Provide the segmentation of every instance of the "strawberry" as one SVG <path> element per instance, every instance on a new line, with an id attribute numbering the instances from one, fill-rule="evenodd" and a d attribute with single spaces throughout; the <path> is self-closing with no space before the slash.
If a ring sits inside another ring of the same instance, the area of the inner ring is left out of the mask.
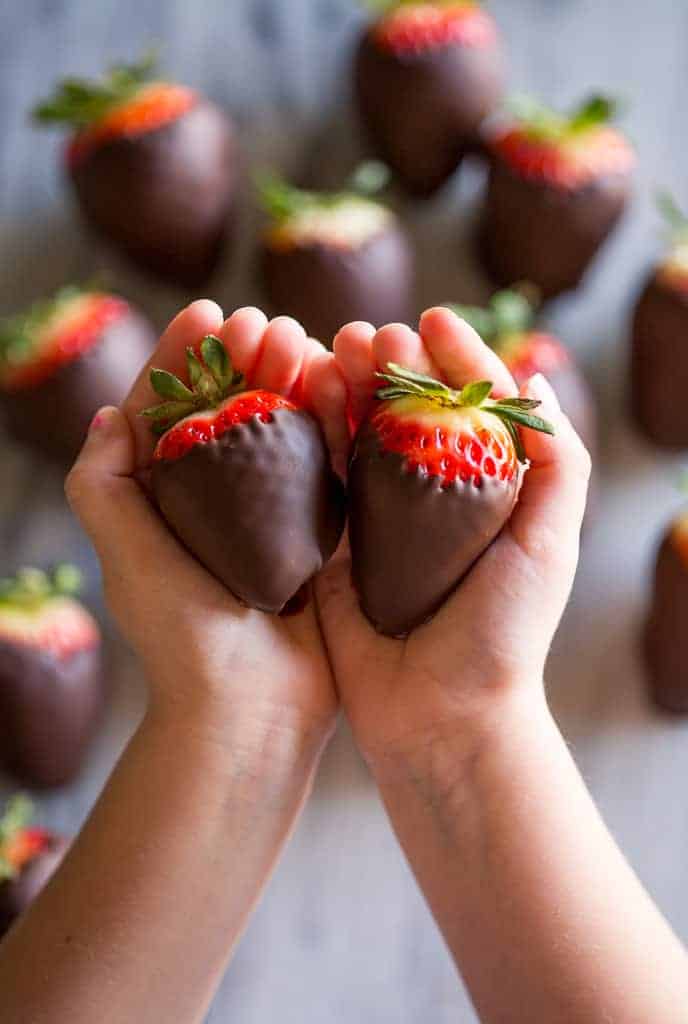
<path id="1" fill-rule="evenodd" d="M 113 295 L 71 286 L 63 289 L 49 299 L 37 303 L 26 311 L 0 323 L 0 400 L 9 429 L 16 438 L 64 462 L 72 462 L 81 445 L 91 418 L 96 409 L 105 404 L 119 404 L 125 396 L 139 366 L 148 356 L 156 340 L 152 327 L 122 299 Z"/>
<path id="2" fill-rule="evenodd" d="M 688 332 L 688 220 L 668 195 L 661 195 L 660 208 L 668 227 L 668 248 L 660 261 L 650 272 L 636 302 L 632 323 L 630 363 L 631 410 L 637 426 L 649 441 L 666 449 L 685 449 L 688 445 L 688 408 L 685 401 L 685 378 L 688 371 L 688 355 L 683 344 L 677 342 Z"/>
<path id="3" fill-rule="evenodd" d="M 629 144 L 609 123 L 615 112 L 615 105 L 605 97 L 595 96 L 576 107 L 570 115 L 562 115 L 528 98 L 516 98 L 510 103 L 511 117 L 488 137 L 488 145 L 492 160 L 480 239 L 483 260 L 491 277 L 503 286 L 520 279 L 532 282 L 546 299 L 578 285 L 600 247 L 621 216 L 629 200 L 635 156 Z"/>
<path id="4" fill-rule="evenodd" d="M 645 630 L 644 643 L 648 690 L 653 702 L 664 710 L 684 714 L 688 713 L 688 638 L 685 626 L 688 609 L 688 512 L 684 512 L 674 520 L 664 534 L 657 554 L 654 574 L 652 603 Z"/>
<path id="5" fill-rule="evenodd" d="M 36 106 L 34 116 L 39 124 L 56 124 L 73 129 L 66 148 L 66 167 L 85 217 L 96 230 L 139 265 L 175 283 L 194 288 L 208 280 L 220 256 L 235 203 L 237 179 L 237 157 L 234 127 L 223 112 L 194 90 L 166 81 L 151 80 L 155 61 L 149 56 L 136 65 L 118 65 L 99 81 L 72 78 L 63 81 L 52 98 Z"/>
<path id="6" fill-rule="evenodd" d="M 145 411 L 160 437 L 153 456 L 151 483 L 161 513 L 185 546 L 246 605 L 268 612 L 279 613 L 335 551 L 345 523 L 343 489 L 330 466 L 328 452 L 318 423 L 304 410 L 282 396 L 261 389 L 245 390 L 243 375 L 234 371 L 222 341 L 210 335 L 201 342 L 200 357 L 190 348 L 187 353 L 190 387 L 164 370 L 151 370 L 151 385 L 166 402 Z"/>
<path id="7" fill-rule="evenodd" d="M 349 526 L 354 581 L 364 613 L 381 633 L 401 637 L 430 619 L 506 523 L 515 504 L 525 458 L 518 425 L 552 433 L 552 427 L 533 413 L 539 402 L 520 398 L 492 399 L 490 382 L 474 382 L 457 391 L 433 379 L 389 363 L 387 373 L 378 374 L 385 383 L 377 392 L 378 401 L 357 432 L 348 475 L 350 511 Z"/>
<path id="8" fill-rule="evenodd" d="M 360 114 L 372 140 L 405 189 L 415 195 L 428 196 L 438 190 L 456 170 L 465 154 L 478 145 L 480 123 L 494 110 L 502 94 L 502 56 L 496 27 L 491 17 L 474 0 L 429 0 L 418 2 L 390 0 L 379 17 L 369 25 L 360 42 L 356 60 L 356 90 Z"/>
<path id="9" fill-rule="evenodd" d="M 50 575 L 35 569 L 23 569 L 14 577 L 0 580 L 0 761 L 8 771 L 34 786 L 58 786 L 75 776 L 80 766 L 100 713 L 103 695 L 100 668 L 100 633 L 95 621 L 75 597 L 80 585 L 80 576 L 74 567 L 62 565 Z"/>
<path id="10" fill-rule="evenodd" d="M 593 400 L 588 384 L 569 351 L 556 336 L 535 326 L 535 307 L 528 297 L 524 291 L 510 290 L 498 292 L 493 295 L 487 308 L 447 304 L 457 315 L 470 323 L 506 364 L 519 387 L 536 373 L 542 373 L 552 385 L 566 414 L 590 451 L 594 452 L 596 445 L 596 414 Z"/>
<path id="11" fill-rule="evenodd" d="M 269 219 L 262 246 L 262 270 L 265 287 L 275 311 L 291 315 L 303 323 L 307 331 L 329 346 L 340 327 L 353 320 L 369 321 L 376 325 L 409 319 L 413 286 L 413 257 L 410 243 L 397 218 L 387 206 L 371 198 L 386 182 L 388 175 L 385 167 L 375 162 L 360 165 L 345 191 L 333 193 L 313 192 L 298 189 L 275 177 L 263 178 L 259 196 Z"/>
<path id="12" fill-rule="evenodd" d="M 24 796 L 18 795 L 9 801 L 0 821 L 0 939 L 16 918 L 24 912 L 46 883 L 59 864 L 67 849 L 67 841 L 46 829 L 29 826 L 34 811 L 31 802 Z"/>

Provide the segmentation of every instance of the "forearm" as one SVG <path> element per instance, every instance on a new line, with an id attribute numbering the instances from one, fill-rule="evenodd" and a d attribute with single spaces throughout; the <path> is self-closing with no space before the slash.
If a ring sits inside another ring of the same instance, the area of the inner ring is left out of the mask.
<path id="1" fill-rule="evenodd" d="M 483 1021 L 516 1024 L 539 1020 L 590 1024 L 617 1021 L 627 1024 L 680 1024 L 688 1001 L 688 958 L 622 856 L 600 818 L 561 737 L 544 704 L 533 698 L 525 705 L 503 708 L 491 723 L 448 729 L 421 747 L 374 764 L 389 815 L 434 914 L 468 986 Z"/>
<path id="2" fill-rule="evenodd" d="M 268 726 L 239 718 L 221 737 L 213 728 L 178 716 L 171 722 L 149 714 L 123 756 L 92 815 L 59 873 L 4 945 L 0 954 L 0 1001 L 3 1019 L 38 1024 L 68 1020 L 73 1024 L 114 1024 L 126 1020 L 201 1022 L 234 945 L 267 878 L 309 788 L 325 736 L 301 733 L 293 724 Z"/>

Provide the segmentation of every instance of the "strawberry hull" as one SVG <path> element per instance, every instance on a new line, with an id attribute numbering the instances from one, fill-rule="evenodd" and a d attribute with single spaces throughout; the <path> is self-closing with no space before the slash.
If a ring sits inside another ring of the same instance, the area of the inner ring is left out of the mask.
<path id="1" fill-rule="evenodd" d="M 330 468 L 328 453 L 319 426 L 304 410 L 277 409 L 266 423 L 256 415 L 212 441 L 196 445 L 176 460 L 156 459 L 152 465 L 152 488 L 163 516 L 189 551 L 245 605 L 277 614 L 334 553 L 343 530 L 345 513 L 344 487 Z"/>
<path id="2" fill-rule="evenodd" d="M 550 298 L 579 285 L 588 267 L 622 215 L 631 195 L 631 173 L 608 175 L 577 188 L 567 188 L 527 179 L 516 173 L 499 156 L 493 156 L 479 239 L 480 256 L 488 274 L 496 284 L 508 286 L 518 281 L 528 281 L 537 286 L 543 298 Z"/>
<path id="3" fill-rule="evenodd" d="M 169 281 L 191 288 L 204 283 L 212 274 L 224 245 L 236 200 L 238 173 L 238 157 L 233 127 L 221 110 L 211 103 L 200 99 L 189 111 L 157 129 L 129 138 L 124 137 L 103 142 L 70 166 L 69 171 L 81 209 L 91 226 L 140 266 Z"/>
<path id="4" fill-rule="evenodd" d="M 407 322 L 412 313 L 414 285 L 413 257 L 408 240 L 399 228 L 393 227 L 375 235 L 362 244 L 351 248 L 318 243 L 277 247 L 264 243 L 262 255 L 262 274 L 270 302 L 277 313 L 293 316 L 303 324 L 308 333 L 330 347 L 337 332 L 343 325 L 355 320 L 369 321 L 377 327 L 389 322 Z"/>
<path id="5" fill-rule="evenodd" d="M 382 450 L 375 430 L 365 423 L 358 433 L 348 475 L 349 499 L 349 534 L 352 555 L 353 579 L 365 614 L 380 633 L 400 638 L 429 620 L 500 531 L 514 507 L 518 485 L 517 476 L 510 480 L 484 479 L 480 487 L 458 480 L 443 488 L 440 478 L 405 470 L 405 459 L 399 454 Z"/>
<path id="6" fill-rule="evenodd" d="M 449 44 L 419 52 L 395 53 L 378 45 L 373 26 L 363 37 L 356 57 L 355 86 L 362 120 L 381 156 L 392 169 L 405 189 L 416 196 L 426 197 L 437 191 L 456 170 L 465 154 L 479 143 L 478 128 L 486 116 L 494 110 L 502 94 L 502 57 L 496 40 L 477 46 Z"/>
<path id="7" fill-rule="evenodd" d="M 27 910 L 59 866 L 69 847 L 69 842 L 61 836 L 51 834 L 48 839 L 48 847 L 31 859 L 20 871 L 16 878 L 0 881 L 0 939 L 7 932 L 17 918 Z"/>
<path id="8" fill-rule="evenodd" d="M 636 305 L 632 329 L 630 374 L 631 378 L 631 411 L 636 424 L 645 436 L 655 444 L 668 449 L 685 449 L 688 445 L 688 405 L 685 394 L 685 382 L 688 371 L 688 354 L 682 340 L 688 331 L 688 292 L 667 285 L 654 273 L 647 283 Z"/>
<path id="9" fill-rule="evenodd" d="M 144 317 L 130 310 L 127 315 L 109 324 L 89 350 L 63 366 L 39 385 L 10 391 L 0 391 L 0 405 L 7 428 L 18 442 L 26 444 L 63 465 L 71 465 L 80 450 L 93 414 L 103 405 L 119 405 L 126 396 L 138 372 L 150 355 L 157 339 L 152 326 Z"/>
<path id="10" fill-rule="evenodd" d="M 668 712 L 688 714 L 688 633 L 686 629 L 688 614 L 688 564 L 672 528 L 662 541 L 657 558 L 655 570 L 653 603 L 646 627 L 644 641 L 648 691 L 653 702 Z"/>
<path id="11" fill-rule="evenodd" d="M 104 697 L 99 649 L 95 648 L 78 651 L 65 659 L 33 646 L 0 638 L 0 764 L 16 778 L 31 787 L 49 788 L 63 785 L 75 777 L 79 770 L 100 718 Z"/>

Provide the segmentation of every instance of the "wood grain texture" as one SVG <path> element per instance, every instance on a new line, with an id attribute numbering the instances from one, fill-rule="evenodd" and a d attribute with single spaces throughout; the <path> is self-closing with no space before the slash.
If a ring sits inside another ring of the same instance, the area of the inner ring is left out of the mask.
<path id="1" fill-rule="evenodd" d="M 636 641 L 647 598 L 648 573 L 659 531 L 680 503 L 674 484 L 681 460 L 661 458 L 631 434 L 624 411 L 628 306 L 661 241 L 651 195 L 660 184 L 688 203 L 685 175 L 688 8 L 671 0 L 607 0 L 492 0 L 491 6 L 508 41 L 513 85 L 565 103 L 596 87 L 615 92 L 628 102 L 627 127 L 640 148 L 639 198 L 581 293 L 553 305 L 548 320 L 581 356 L 592 375 L 603 418 L 602 487 L 598 513 L 587 534 L 575 593 L 552 651 L 548 674 L 552 703 L 605 818 L 641 877 L 683 938 L 688 940 L 688 724 L 662 719 L 646 707 Z M 102 271 L 161 324 L 187 297 L 143 279 L 110 259 L 84 235 L 58 173 L 59 140 L 30 130 L 26 111 L 62 73 L 95 73 L 105 62 L 132 55 L 153 39 L 163 43 L 165 66 L 178 78 L 201 87 L 236 114 L 250 162 L 272 162 L 316 180 L 334 181 L 352 166 L 359 146 L 349 100 L 348 60 L 363 15 L 353 0 L 27 0 L 0 0 L 0 312 L 10 311 L 66 279 Z M 237 954 L 208 1019 L 213 1022 L 333 1024 L 466 1024 L 476 1019 L 386 822 L 365 770 L 343 729 L 327 754 L 313 799 Z M 0 450 L 0 570 L 71 557 L 89 573 L 92 599 L 100 610 L 96 565 L 62 500 L 60 480 L 2 440 Z M 419 307 L 450 298 L 467 301 L 486 296 L 486 286 L 465 252 L 482 173 L 471 167 L 439 202 L 405 209 L 420 255 Z M 142 708 L 142 686 L 135 660 L 111 634 L 107 645 L 113 696 L 107 723 L 80 783 L 41 801 L 42 819 L 69 832 L 79 828 Z M 227 308 L 261 300 L 255 284 L 252 239 L 258 220 L 246 202 L 240 256 L 220 269 L 210 293 Z"/>

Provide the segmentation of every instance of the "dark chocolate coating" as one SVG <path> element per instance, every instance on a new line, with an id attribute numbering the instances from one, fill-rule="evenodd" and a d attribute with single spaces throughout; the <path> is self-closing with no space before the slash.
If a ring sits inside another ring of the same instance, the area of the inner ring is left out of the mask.
<path id="1" fill-rule="evenodd" d="M 64 838 L 54 834 L 50 836 L 48 848 L 36 856 L 26 864 L 16 878 L 0 882 L 0 939 L 7 932 L 15 920 L 23 914 L 35 899 L 59 866 L 69 847 L 69 842 Z"/>
<path id="2" fill-rule="evenodd" d="M 361 117 L 379 152 L 407 191 L 420 197 L 430 196 L 455 172 L 465 154 L 477 144 L 479 125 L 498 103 L 502 93 L 502 57 L 497 44 L 474 46 L 451 44 L 417 53 L 395 54 L 378 45 L 370 28 L 363 36 L 356 56 L 355 85 Z"/>
<path id="3" fill-rule="evenodd" d="M 345 507 L 343 486 L 331 469 L 326 445 L 318 424 L 307 412 L 277 409 L 268 423 L 255 416 L 208 444 L 196 445 L 176 461 L 155 460 L 152 470 L 152 487 L 162 514 L 186 547 L 245 605 L 276 614 L 334 553 L 344 527 Z"/>
<path id="4" fill-rule="evenodd" d="M 323 244 L 296 245 L 288 248 L 274 248 L 265 242 L 262 253 L 263 278 L 270 302 L 276 313 L 289 315 L 300 321 L 308 333 L 330 348 L 335 335 L 342 326 L 354 320 L 367 321 L 378 327 L 390 322 L 408 322 L 412 313 L 414 285 L 413 253 L 408 238 L 399 226 L 394 225 L 352 249 Z"/>
<path id="5" fill-rule="evenodd" d="M 686 449 L 688 445 L 688 294 L 664 284 L 653 274 L 648 281 L 636 306 L 632 329 L 630 373 L 631 381 L 631 410 L 636 424 L 649 440 L 660 446 L 670 449 Z"/>
<path id="6" fill-rule="evenodd" d="M 10 392 L 0 392 L 0 406 L 7 429 L 20 443 L 24 443 L 66 467 L 72 464 L 81 447 L 94 413 L 103 405 L 119 405 L 126 396 L 137 375 L 155 347 L 156 335 L 151 324 L 138 313 L 131 311 L 105 328 L 100 339 L 83 355 L 62 367 L 48 379 L 37 386 Z"/>
<path id="7" fill-rule="evenodd" d="M 609 175 L 577 189 L 566 189 L 521 177 L 496 156 L 491 165 L 479 240 L 480 255 L 486 271 L 496 284 L 509 287 L 518 281 L 528 281 L 537 286 L 543 298 L 549 298 L 577 286 L 600 248 L 620 218 L 631 195 L 631 173 Z"/>
<path id="8" fill-rule="evenodd" d="M 175 283 L 191 288 L 206 283 L 216 266 L 224 244 L 236 196 L 239 173 L 237 147 L 233 126 L 225 114 L 211 102 L 202 99 L 193 108 L 163 127 L 132 138 L 120 138 L 100 145 L 71 169 L 71 176 L 82 211 L 93 227 L 141 267 Z"/>
<path id="9" fill-rule="evenodd" d="M 100 717 L 104 697 L 99 650 L 95 648 L 78 652 L 63 660 L 36 647 L 0 638 L 0 764 L 21 782 L 33 787 L 57 787 L 69 781 L 78 773 Z"/>
<path id="10" fill-rule="evenodd" d="M 666 710 L 677 713 L 688 713 L 688 567 L 670 530 L 664 538 L 659 549 L 655 571 L 653 601 L 645 632 L 645 652 L 648 691 L 654 703 Z"/>
<path id="11" fill-rule="evenodd" d="M 444 489 L 438 478 L 405 471 L 403 456 L 381 450 L 374 428 L 365 422 L 358 433 L 348 475 L 349 503 L 349 528 L 353 579 L 364 613 L 379 632 L 400 638 L 430 619 L 502 528 L 511 513 L 517 495 L 517 481 L 501 482 L 487 477 L 480 487 L 458 480 Z"/>

